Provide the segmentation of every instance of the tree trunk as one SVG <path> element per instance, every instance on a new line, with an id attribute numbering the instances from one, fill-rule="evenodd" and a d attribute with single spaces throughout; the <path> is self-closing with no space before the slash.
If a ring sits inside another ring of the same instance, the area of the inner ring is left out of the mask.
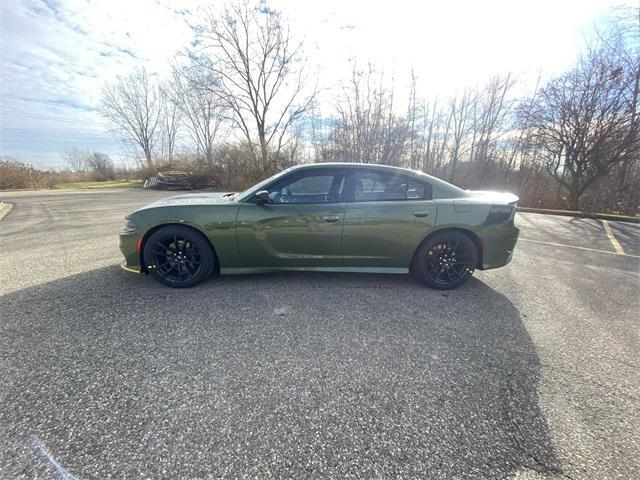
<path id="1" fill-rule="evenodd" d="M 145 147 L 144 151 L 147 164 L 148 168 L 152 170 L 153 168 L 153 163 L 150 149 L 147 147 Z"/>
<path id="2" fill-rule="evenodd" d="M 569 193 L 569 206 L 570 210 L 575 211 L 579 211 L 580 209 L 580 194 L 577 189 L 572 189 Z"/>

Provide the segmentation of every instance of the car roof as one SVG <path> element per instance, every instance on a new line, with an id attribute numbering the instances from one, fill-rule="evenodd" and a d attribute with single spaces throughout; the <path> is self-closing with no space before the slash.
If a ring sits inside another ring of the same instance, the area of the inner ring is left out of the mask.
<path id="1" fill-rule="evenodd" d="M 465 191 L 445 181 L 427 174 L 421 171 L 414 170 L 388 165 L 345 162 L 327 162 L 325 163 L 312 163 L 296 165 L 288 168 L 280 173 L 277 178 L 271 178 L 257 184 L 252 187 L 241 195 L 237 200 L 241 201 L 255 193 L 257 189 L 263 186 L 267 180 L 272 181 L 276 181 L 280 178 L 293 172 L 310 169 L 329 168 L 345 168 L 361 170 L 384 170 L 399 174 L 408 175 L 420 180 L 430 182 L 435 196 L 436 194 L 441 198 L 454 198 L 468 196 Z"/>
<path id="2" fill-rule="evenodd" d="M 424 177 L 435 178 L 423 172 L 400 167 L 381 164 L 358 163 L 350 162 L 328 162 L 324 163 L 313 163 L 296 165 L 289 168 L 288 171 L 292 171 L 305 169 L 322 168 L 330 168 L 332 167 L 341 168 L 381 170 L 382 169 L 404 174 L 417 175 Z"/>
<path id="3" fill-rule="evenodd" d="M 413 170 L 400 167 L 381 164 L 358 163 L 348 162 L 328 162 L 324 163 L 312 163 L 293 166 L 285 171 L 289 172 L 306 169 L 334 167 L 339 168 L 343 168 L 377 170 L 386 170 L 400 174 L 410 175 L 422 178 L 424 180 L 429 180 L 434 182 L 441 183 L 451 186 L 449 183 L 418 170 Z"/>
<path id="4" fill-rule="evenodd" d="M 296 165 L 290 168 L 291 170 L 296 169 L 316 168 L 327 167 L 334 167 L 365 168 L 372 168 L 370 169 L 379 168 L 397 170 L 414 173 L 418 173 L 418 172 L 404 168 L 394 166 L 379 164 L 360 163 L 350 162 L 324 162 L 320 163 L 309 163 Z"/>

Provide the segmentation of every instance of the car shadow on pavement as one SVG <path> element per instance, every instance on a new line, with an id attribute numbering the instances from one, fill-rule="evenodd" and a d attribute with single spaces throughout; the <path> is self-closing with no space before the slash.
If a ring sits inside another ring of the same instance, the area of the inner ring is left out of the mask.
<path id="1" fill-rule="evenodd" d="M 108 267 L 0 296 L 0 368 L 4 376 L 0 389 L 0 469 L 10 477 L 47 478 L 54 469 L 32 450 L 35 441 L 76 478 L 209 478 L 245 476 L 251 478 L 503 478 L 529 468 L 545 474 L 559 472 L 547 425 L 538 405 L 539 359 L 517 309 L 506 297 L 475 278 L 454 292 L 438 292 L 424 288 L 404 276 L 387 275 L 292 273 L 217 278 L 190 290 L 171 290 L 144 276 L 133 276 Z"/>

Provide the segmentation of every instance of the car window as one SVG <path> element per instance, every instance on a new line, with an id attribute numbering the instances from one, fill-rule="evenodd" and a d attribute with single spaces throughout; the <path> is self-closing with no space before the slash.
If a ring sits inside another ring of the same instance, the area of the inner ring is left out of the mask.
<path id="1" fill-rule="evenodd" d="M 310 176 L 299 179 L 288 185 L 288 189 L 290 193 L 295 195 L 306 194 L 325 194 L 323 195 L 329 194 L 334 178 L 332 175 L 325 175 L 323 176 Z"/>
<path id="2" fill-rule="evenodd" d="M 407 187 L 406 198 L 409 199 L 425 199 L 425 185 L 422 183 L 409 180 L 407 183 Z"/>
<path id="3" fill-rule="evenodd" d="M 430 185 L 413 179 L 407 176 L 401 175 L 391 172 L 365 172 L 359 171 L 356 172 L 354 201 L 387 201 L 400 200 L 423 199 L 431 199 L 431 190 Z"/>
<path id="4" fill-rule="evenodd" d="M 300 174 L 294 174 L 279 181 L 268 188 L 270 203 L 336 203 L 341 202 L 345 183 L 345 174 L 340 172 L 307 172 Z"/>

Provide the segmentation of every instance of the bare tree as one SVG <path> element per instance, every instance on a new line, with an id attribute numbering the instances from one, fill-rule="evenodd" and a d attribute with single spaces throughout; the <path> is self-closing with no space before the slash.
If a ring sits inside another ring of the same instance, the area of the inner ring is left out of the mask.
<path id="1" fill-rule="evenodd" d="M 511 113 L 513 104 L 509 99 L 509 93 L 515 83 L 510 73 L 504 76 L 495 76 L 487 83 L 477 99 L 477 104 L 474 108 L 475 115 L 474 124 L 474 139 L 471 158 L 480 172 L 485 168 L 491 160 L 493 151 L 500 136 L 504 134 L 510 125 L 507 124 Z"/>
<path id="2" fill-rule="evenodd" d="M 64 152 L 62 156 L 66 163 L 69 169 L 75 173 L 80 173 L 85 172 L 88 168 L 87 158 L 91 156 L 92 152 L 85 150 L 81 150 L 77 148 L 72 148 Z"/>
<path id="3" fill-rule="evenodd" d="M 425 165 L 423 169 L 436 175 L 444 176 L 446 172 L 446 162 L 445 153 L 449 140 L 452 124 L 453 115 L 451 109 L 446 110 L 442 108 L 438 108 L 437 98 L 434 103 L 431 115 L 429 129 L 429 151 L 428 155 L 425 159 Z"/>
<path id="4" fill-rule="evenodd" d="M 526 124 L 518 124 L 519 130 L 517 135 L 511 143 L 511 151 L 508 155 L 504 172 L 505 181 L 515 166 L 516 160 L 519 154 L 522 158 L 527 153 L 527 149 L 523 147 L 523 142 L 529 142 L 531 134 L 530 127 Z M 541 74 L 539 74 L 532 94 L 530 99 L 524 101 L 525 107 L 526 108 L 530 109 L 537 96 L 541 78 Z"/>
<path id="5" fill-rule="evenodd" d="M 214 161 L 215 143 L 222 124 L 227 114 L 226 103 L 221 100 L 220 95 L 213 91 L 217 82 L 211 76 L 211 72 L 197 64 L 186 67 L 174 67 L 170 87 L 171 96 L 175 104 L 178 105 L 183 115 L 187 133 L 196 146 L 198 156 L 202 156 L 207 165 L 212 165 Z"/>
<path id="6" fill-rule="evenodd" d="M 535 139 L 544 150 L 547 171 L 569 192 L 569 208 L 579 209 L 581 197 L 594 182 L 608 173 L 614 166 L 636 158 L 640 149 L 638 116 L 636 112 L 637 98 L 632 94 L 640 74 L 640 63 L 626 65 L 604 45 L 600 44 L 581 58 L 577 66 L 566 74 L 547 82 L 529 108 L 522 108 L 521 113 L 533 130 Z"/>
<path id="7" fill-rule="evenodd" d="M 465 89 L 460 97 L 454 97 L 450 103 L 452 128 L 452 137 L 449 149 L 450 155 L 448 180 L 454 183 L 458 161 L 463 151 L 464 146 L 469 134 L 473 129 L 471 113 L 472 105 L 477 99 L 470 89 Z"/>
<path id="8" fill-rule="evenodd" d="M 441 118 L 440 112 L 438 108 L 438 98 L 436 97 L 431 105 L 427 104 L 425 111 L 425 123 L 423 133 L 422 131 L 423 143 L 422 160 L 420 168 L 426 172 L 431 171 L 436 162 L 434 152 L 438 150 L 437 145 L 437 137 L 440 130 L 439 121 Z"/>
<path id="9" fill-rule="evenodd" d="M 111 180 L 115 179 L 115 167 L 113 162 L 108 155 L 97 152 L 93 152 L 87 157 L 86 161 L 89 168 L 93 173 L 97 181 Z"/>
<path id="10" fill-rule="evenodd" d="M 410 78 L 409 99 L 407 111 L 406 122 L 408 139 L 407 152 L 405 152 L 406 159 L 404 163 L 409 168 L 416 170 L 424 167 L 425 158 L 429 149 L 429 144 L 430 136 L 433 132 L 429 120 L 429 108 L 427 102 L 418 98 L 417 84 L 417 78 L 412 67 L 410 74 Z"/>
<path id="11" fill-rule="evenodd" d="M 113 83 L 104 88 L 102 102 L 102 113 L 110 122 L 114 131 L 126 142 L 136 146 L 142 150 L 147 166 L 153 168 L 154 149 L 158 141 L 159 128 L 162 114 L 162 104 L 157 83 L 151 80 L 145 69 L 141 68 L 127 77 L 120 77 Z"/>
<path id="12" fill-rule="evenodd" d="M 254 160 L 258 160 L 267 171 L 269 159 L 269 149 L 272 148 L 276 161 L 287 140 L 287 133 L 294 122 L 308 110 L 315 95 L 315 88 L 308 92 L 309 82 L 306 73 L 306 62 L 302 53 L 302 44 L 292 38 L 288 26 L 279 12 L 270 9 L 263 4 L 252 6 L 248 0 L 227 7 L 220 13 L 210 10 L 197 40 L 197 47 L 191 58 L 213 74 L 208 78 L 216 79 L 215 85 L 207 84 L 203 85 L 227 104 L 232 113 L 231 118 L 243 133 L 250 147 Z"/>
<path id="13" fill-rule="evenodd" d="M 331 148 L 330 143 L 331 127 L 333 119 L 324 117 L 316 102 L 314 102 L 306 115 L 309 132 L 314 151 L 314 159 L 319 162 L 331 160 Z"/>
<path id="14" fill-rule="evenodd" d="M 614 58 L 629 71 L 637 70 L 640 63 L 640 8 L 621 6 L 613 9 L 613 18 L 604 31 L 597 31 L 603 49 L 608 50 L 610 56 Z M 638 103 L 640 96 L 640 75 L 636 75 L 632 82 L 628 86 L 628 95 L 633 123 L 638 115 Z M 628 179 L 634 163 L 637 164 L 639 159 L 635 158 L 634 161 L 626 161 L 621 164 L 621 173 L 619 177 L 619 186 L 623 189 L 629 190 Z"/>
<path id="15" fill-rule="evenodd" d="M 175 151 L 177 138 L 181 124 L 181 110 L 178 102 L 173 99 L 169 87 L 165 85 L 160 89 L 161 111 L 160 117 L 161 119 L 161 156 L 170 162 L 173 160 Z"/>
<path id="16" fill-rule="evenodd" d="M 350 81 L 342 86 L 342 92 L 336 103 L 338 118 L 334 125 L 332 136 L 335 147 L 335 154 L 342 160 L 364 163 L 380 163 L 398 165 L 402 163 L 409 134 L 405 119 L 394 114 L 393 89 L 385 87 L 383 72 L 377 73 L 372 64 L 362 72 L 354 66 Z"/>

